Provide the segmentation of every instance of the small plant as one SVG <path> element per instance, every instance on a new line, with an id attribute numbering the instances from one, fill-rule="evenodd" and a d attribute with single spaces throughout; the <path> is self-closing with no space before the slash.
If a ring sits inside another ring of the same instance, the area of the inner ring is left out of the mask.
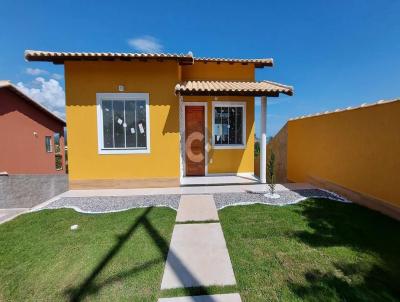
<path id="1" fill-rule="evenodd" d="M 254 154 L 257 158 L 260 154 L 260 144 L 259 142 L 255 142 L 254 147 Z"/>
<path id="2" fill-rule="evenodd" d="M 55 154 L 55 164 L 56 170 L 61 170 L 63 168 L 62 163 L 62 155 L 60 154 Z"/>
<path id="3" fill-rule="evenodd" d="M 268 159 L 267 164 L 267 179 L 270 192 L 270 196 L 274 196 L 275 192 L 275 155 L 272 149 L 271 149 L 269 161 Z"/>

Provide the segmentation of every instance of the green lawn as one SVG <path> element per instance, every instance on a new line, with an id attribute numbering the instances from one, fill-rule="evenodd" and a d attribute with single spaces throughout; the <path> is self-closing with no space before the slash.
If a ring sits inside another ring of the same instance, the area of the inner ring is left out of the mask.
<path id="1" fill-rule="evenodd" d="M 50 210 L 27 214 L 0 226 L 0 301 L 155 301 L 161 296 L 209 293 L 239 292 L 245 301 L 400 301 L 400 223 L 370 210 L 351 204 L 346 204 L 320 199 L 310 200 L 299 204 L 282 207 L 259 205 L 229 207 L 221 210 L 219 214 L 238 283 L 237 287 L 160 291 L 161 280 L 176 212 L 166 208 L 135 209 L 123 212 L 97 215 L 81 214 L 71 210 Z M 72 224 L 80 225 L 77 231 L 69 230 Z"/>
<path id="2" fill-rule="evenodd" d="M 262 205 L 228 207 L 219 212 L 221 221 L 238 284 L 238 289 L 244 301 L 400 301 L 400 223 L 385 216 L 353 204 L 345 204 L 322 199 L 311 199 L 299 204 L 282 207 Z"/>
<path id="3" fill-rule="evenodd" d="M 132 209 L 124 212 L 95 215 L 81 214 L 71 210 L 49 210 L 23 215 L 13 221 L 0 225 L 0 301 L 156 301 L 160 294 L 160 285 L 169 243 L 176 215 L 175 211 L 165 208 Z M 70 230 L 71 224 L 78 224 L 80 228 L 76 231 Z"/>

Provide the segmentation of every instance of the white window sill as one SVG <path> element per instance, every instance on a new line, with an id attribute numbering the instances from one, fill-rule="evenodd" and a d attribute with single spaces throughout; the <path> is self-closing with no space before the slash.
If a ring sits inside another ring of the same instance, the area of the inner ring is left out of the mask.
<path id="1" fill-rule="evenodd" d="M 100 154 L 146 154 L 150 153 L 150 150 L 148 149 L 99 149 L 98 152 Z"/>
<path id="2" fill-rule="evenodd" d="M 213 145 L 212 148 L 215 149 L 244 149 L 247 147 L 244 145 Z"/>

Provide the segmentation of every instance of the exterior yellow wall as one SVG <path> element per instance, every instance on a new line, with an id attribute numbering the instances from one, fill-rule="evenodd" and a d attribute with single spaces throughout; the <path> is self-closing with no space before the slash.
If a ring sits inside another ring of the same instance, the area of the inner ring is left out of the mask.
<path id="1" fill-rule="evenodd" d="M 313 117 L 294 120 L 288 122 L 288 179 L 292 181 L 303 182 L 311 178 L 321 179 L 333 183 L 362 194 L 400 206 L 400 191 L 398 187 L 400 183 L 400 101 L 383 104 Z"/>
<path id="2" fill-rule="evenodd" d="M 65 65 L 66 83 L 66 111 L 68 130 L 69 180 L 96 179 L 162 178 L 179 178 L 179 106 L 178 97 L 174 95 L 174 89 L 179 77 L 179 71 L 177 62 L 106 62 L 102 61 L 92 62 L 77 62 L 67 61 Z M 149 93 L 150 113 L 150 142 L 151 152 L 147 154 L 124 154 L 98 155 L 97 128 L 96 93 L 117 92 L 118 85 L 125 85 L 125 93 L 134 92 Z"/>
<path id="3" fill-rule="evenodd" d="M 241 81 L 254 81 L 255 77 L 255 70 L 254 65 L 249 64 L 249 65 L 222 63 L 219 64 L 212 62 L 205 63 L 203 62 L 197 62 L 192 65 L 186 65 L 182 66 L 182 80 L 224 80 L 228 81 L 232 80 Z"/>
<path id="4" fill-rule="evenodd" d="M 179 66 L 177 62 L 172 61 L 156 62 L 145 62 L 65 61 L 66 110 L 68 133 L 69 177 L 71 181 L 134 179 L 176 179 L 180 177 L 179 110 L 179 99 L 174 93 L 174 86 L 182 80 L 193 79 L 246 80 L 254 80 L 254 66 L 237 64 L 197 63 L 191 66 Z M 118 85 L 125 85 L 125 93 L 149 93 L 150 115 L 150 154 L 98 154 L 97 128 L 96 93 L 117 93 Z M 217 101 L 239 101 L 246 102 L 246 124 L 247 148 L 231 150 L 211 150 L 208 155 L 212 162 L 208 167 L 208 173 L 237 173 L 253 171 L 254 136 L 254 97 L 219 97 Z M 208 102 L 208 127 L 210 143 L 212 138 L 212 97 L 190 97 L 186 100 Z"/>
<path id="5" fill-rule="evenodd" d="M 250 97 L 218 97 L 218 102 L 228 101 L 231 102 L 246 102 L 246 149 L 216 149 L 210 148 L 208 154 L 208 174 L 217 173 L 253 173 L 254 169 L 254 98 Z M 184 102 L 207 102 L 207 106 L 208 110 L 207 115 L 207 133 L 209 146 L 212 146 L 212 102 L 214 101 L 214 97 L 194 97 L 184 97 Z"/>

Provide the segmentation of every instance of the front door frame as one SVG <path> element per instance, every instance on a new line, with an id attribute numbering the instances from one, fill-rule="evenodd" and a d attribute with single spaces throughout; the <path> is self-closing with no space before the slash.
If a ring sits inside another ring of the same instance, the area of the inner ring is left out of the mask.
<path id="1" fill-rule="evenodd" d="M 181 138 L 183 141 L 181 149 L 181 157 L 182 167 L 181 174 L 182 172 L 182 177 L 186 177 L 186 158 L 185 154 L 186 150 L 185 139 L 185 131 L 186 127 L 185 118 L 186 106 L 203 106 L 204 108 L 204 127 L 205 127 L 204 131 L 205 141 L 204 145 L 205 165 L 205 176 L 209 175 L 208 174 L 208 148 L 209 144 L 208 137 L 208 106 L 207 102 L 186 102 L 182 100 L 183 102 L 183 106 L 181 123 L 180 132 Z"/>

